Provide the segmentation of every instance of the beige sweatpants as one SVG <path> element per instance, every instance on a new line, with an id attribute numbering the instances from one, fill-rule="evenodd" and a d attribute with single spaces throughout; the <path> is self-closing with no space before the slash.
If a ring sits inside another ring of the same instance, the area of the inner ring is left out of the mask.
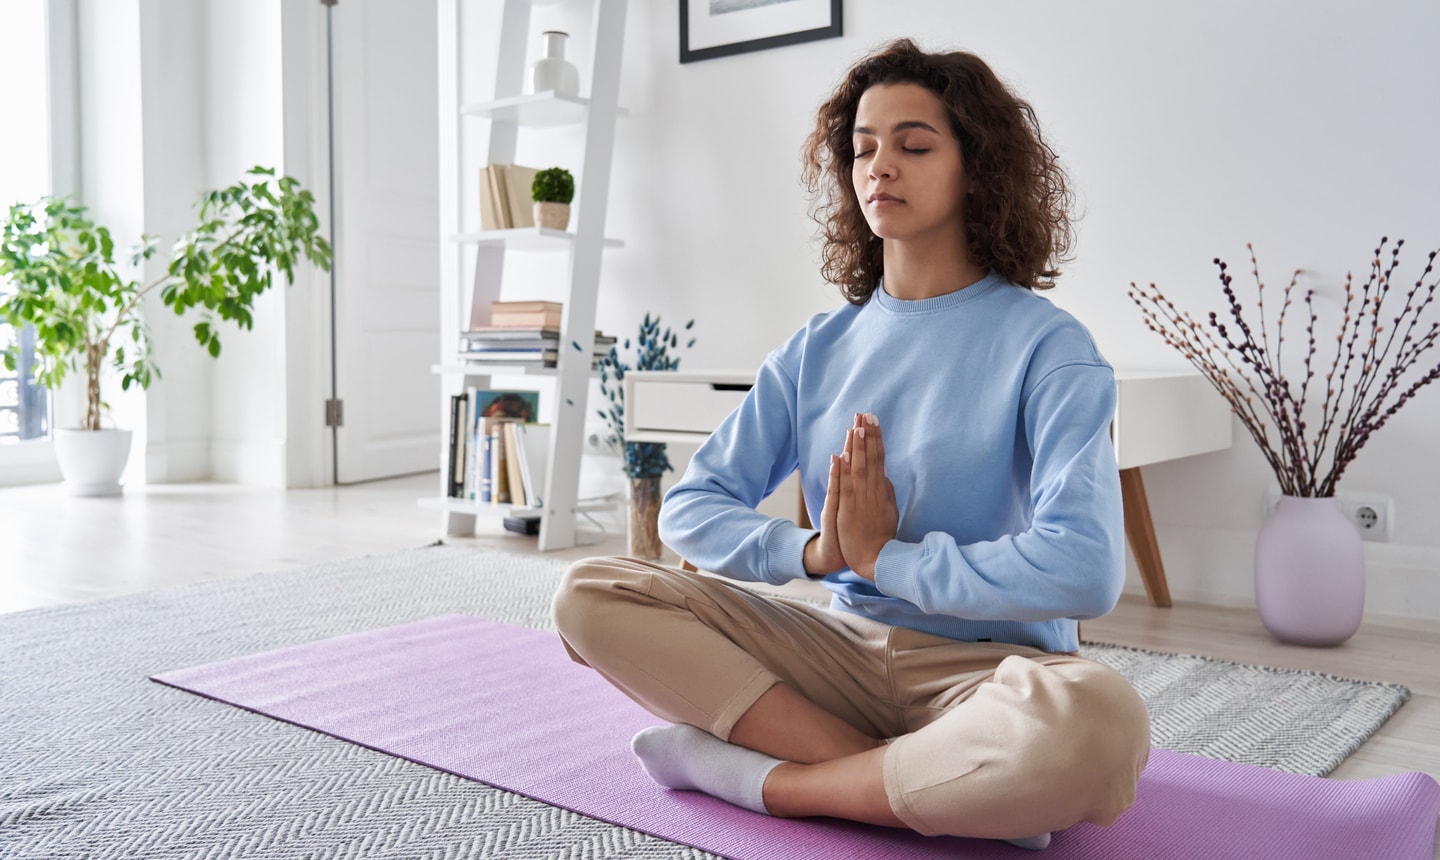
<path id="1" fill-rule="evenodd" d="M 735 723 L 773 683 L 782 682 L 871 737 L 896 739 L 886 748 L 883 767 L 887 796 L 895 815 L 918 833 L 990 838 L 1017 838 L 1063 829 L 1081 821 L 1109 825 L 1134 802 L 1137 783 L 1149 753 L 1149 722 L 1143 702 L 1122 675 L 1093 661 L 1016 645 L 956 641 L 793 600 L 763 596 L 721 579 L 624 558 L 591 558 L 572 565 L 553 601 L 554 619 L 571 658 L 594 669 L 646 709 L 667 721 L 691 724 L 726 740 Z"/>

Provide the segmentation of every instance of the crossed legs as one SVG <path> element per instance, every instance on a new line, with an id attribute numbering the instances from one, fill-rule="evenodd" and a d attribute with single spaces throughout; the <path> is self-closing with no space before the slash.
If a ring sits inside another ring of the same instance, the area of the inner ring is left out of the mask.
<path id="1" fill-rule="evenodd" d="M 750 808 L 783 817 L 828 816 L 937 834 L 1018 840 L 1084 820 L 1107 824 L 1130 804 L 1145 756 L 1144 707 L 1120 677 L 1118 687 L 1087 661 L 1030 651 L 1037 659 L 1014 656 L 1012 646 L 960 644 L 853 616 L 761 597 L 726 582 L 624 559 L 593 559 L 575 564 L 555 600 L 555 618 L 568 651 L 654 714 L 683 726 L 648 730 L 636 738 L 636 751 L 652 777 L 673 788 L 696 788 Z M 924 672 L 938 666 L 961 680 L 921 681 L 912 697 L 897 701 L 891 684 L 896 667 L 917 666 Z M 1134 699 L 1109 709 L 1107 698 Z M 728 774 L 718 785 L 711 770 Z"/>

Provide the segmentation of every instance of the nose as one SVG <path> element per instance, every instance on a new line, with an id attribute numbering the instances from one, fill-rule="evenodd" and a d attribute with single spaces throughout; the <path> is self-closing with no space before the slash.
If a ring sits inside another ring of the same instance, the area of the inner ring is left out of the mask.
<path id="1" fill-rule="evenodd" d="M 895 160 L 892 156 L 892 148 L 885 145 L 878 145 L 869 165 L 869 174 L 872 179 L 893 179 L 895 175 Z"/>

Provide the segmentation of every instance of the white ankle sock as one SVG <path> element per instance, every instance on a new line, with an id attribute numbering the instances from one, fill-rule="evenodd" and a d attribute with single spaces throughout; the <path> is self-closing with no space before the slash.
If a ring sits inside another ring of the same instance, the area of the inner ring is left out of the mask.
<path id="1" fill-rule="evenodd" d="M 763 801 L 763 785 L 770 771 L 782 761 L 752 750 L 727 743 L 700 729 L 684 724 L 644 729 L 633 737 L 632 748 L 647 773 L 657 782 L 671 789 L 700 791 L 751 811 L 768 814 Z"/>
<path id="2" fill-rule="evenodd" d="M 686 724 L 645 728 L 632 738 L 632 749 L 648 775 L 658 783 L 674 790 L 697 790 L 754 812 L 769 814 L 763 803 L 763 785 L 770 771 L 783 761 L 752 750 L 725 742 L 702 730 Z M 1003 840 L 1015 846 L 1039 851 L 1049 846 L 1052 834 L 1044 833 L 1031 837 Z"/>
<path id="3" fill-rule="evenodd" d="M 1015 839 L 1003 840 L 1010 844 L 1023 848 L 1031 850 L 1042 850 L 1049 846 L 1051 839 L 1051 833 L 1045 833 L 1035 836 Z"/>

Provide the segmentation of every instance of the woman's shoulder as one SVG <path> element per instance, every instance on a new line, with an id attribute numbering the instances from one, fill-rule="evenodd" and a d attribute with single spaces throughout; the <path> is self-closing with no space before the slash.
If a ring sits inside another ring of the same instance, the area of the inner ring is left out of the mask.
<path id="1" fill-rule="evenodd" d="M 1056 304 L 1046 295 L 1018 286 L 996 291 L 996 300 L 1007 305 L 1004 331 L 1011 335 L 1023 335 L 1031 342 L 1034 356 L 1043 361 L 1058 363 L 1091 363 L 1108 367 L 1089 330 L 1074 314 Z"/>

